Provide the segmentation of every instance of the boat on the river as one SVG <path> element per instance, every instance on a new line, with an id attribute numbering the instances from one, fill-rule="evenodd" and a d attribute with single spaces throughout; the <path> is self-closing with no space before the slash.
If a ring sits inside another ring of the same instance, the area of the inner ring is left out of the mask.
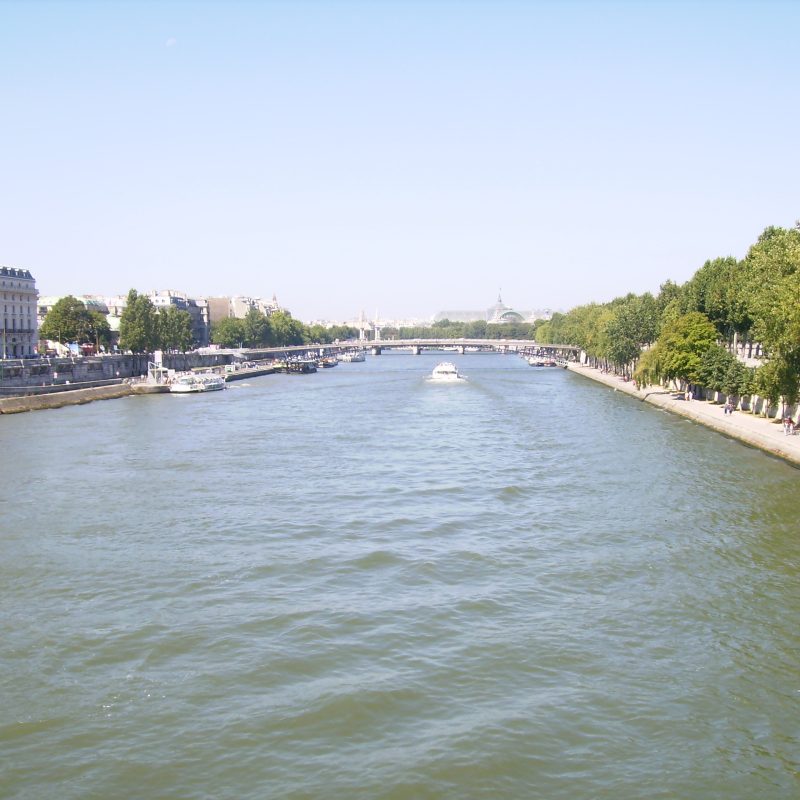
<path id="1" fill-rule="evenodd" d="M 274 370 L 277 372 L 287 374 L 304 374 L 315 373 L 317 370 L 317 361 L 309 359 L 286 359 L 288 360 L 278 361 L 273 364 Z"/>
<path id="2" fill-rule="evenodd" d="M 451 362 L 440 362 L 433 370 L 428 380 L 439 383 L 451 383 L 465 380 L 465 377 L 459 374 L 456 366 Z"/>
<path id="3" fill-rule="evenodd" d="M 225 378 L 221 375 L 208 373 L 209 374 L 188 374 L 179 376 L 174 380 L 170 386 L 170 393 L 183 394 L 192 393 L 196 393 L 221 390 L 226 388 Z"/>
<path id="4" fill-rule="evenodd" d="M 529 365 L 535 367 L 553 367 L 557 366 L 557 362 L 555 360 L 546 358 L 541 356 L 533 356 L 528 359 Z"/>
<path id="5" fill-rule="evenodd" d="M 338 361 L 337 357 L 333 356 L 327 356 L 319 359 L 318 358 L 317 365 L 318 368 L 330 368 L 334 367 L 338 365 Z"/>
<path id="6" fill-rule="evenodd" d="M 366 362 L 366 355 L 364 350 L 356 350 L 343 353 L 339 356 L 339 360 L 343 362 Z"/>

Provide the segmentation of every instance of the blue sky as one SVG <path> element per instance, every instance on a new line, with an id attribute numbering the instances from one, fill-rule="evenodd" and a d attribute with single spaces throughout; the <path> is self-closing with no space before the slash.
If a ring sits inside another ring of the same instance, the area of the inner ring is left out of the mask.
<path id="1" fill-rule="evenodd" d="M 559 308 L 657 288 L 667 278 L 684 282 L 707 258 L 743 254 L 767 224 L 791 226 L 800 215 L 800 4 L 789 2 L 254 2 L 6 2 L 0 8 L 0 264 L 31 269 L 41 294 L 124 293 L 129 289 L 176 288 L 196 294 L 273 295 L 303 319 L 353 317 L 361 309 L 384 316 L 427 316 L 443 308 L 484 308 L 502 287 L 505 302 L 519 308 Z"/>

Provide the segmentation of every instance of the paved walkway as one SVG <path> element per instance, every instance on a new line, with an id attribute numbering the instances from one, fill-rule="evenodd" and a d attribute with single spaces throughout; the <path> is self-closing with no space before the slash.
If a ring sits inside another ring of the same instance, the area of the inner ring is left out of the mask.
<path id="1" fill-rule="evenodd" d="M 636 389 L 632 383 L 614 375 L 604 373 L 592 367 L 568 364 L 570 371 L 599 382 L 644 401 L 685 417 L 798 465 L 800 465 L 800 433 L 790 436 L 784 434 L 781 422 L 736 410 L 731 415 L 724 415 L 723 406 L 703 400 L 685 401 L 678 393 L 651 386 L 641 390 Z"/>

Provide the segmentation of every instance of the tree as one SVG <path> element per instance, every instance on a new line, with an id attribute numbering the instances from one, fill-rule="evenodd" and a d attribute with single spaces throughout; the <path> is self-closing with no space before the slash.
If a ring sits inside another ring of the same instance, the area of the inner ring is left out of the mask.
<path id="1" fill-rule="evenodd" d="M 713 345 L 702 354 L 698 374 L 698 383 L 703 386 L 714 391 L 724 391 L 724 387 L 735 374 L 733 371 L 734 365 L 739 363 L 735 357 L 726 349 L 717 345 Z M 731 394 L 736 392 L 725 392 Z"/>
<path id="2" fill-rule="evenodd" d="M 660 380 L 681 380 L 690 383 L 700 383 L 700 372 L 701 360 L 706 351 L 716 344 L 717 333 L 715 328 L 705 315 L 699 312 L 692 312 L 679 318 L 672 327 L 662 332 L 653 348 L 644 355 L 634 375 L 639 382 L 645 385 Z"/>
<path id="3" fill-rule="evenodd" d="M 175 305 L 170 305 L 157 312 L 156 321 L 158 346 L 163 349 L 170 350 L 179 350 L 183 352 L 190 349 L 193 341 L 191 316 L 188 311 L 178 309 Z"/>
<path id="4" fill-rule="evenodd" d="M 771 360 L 757 369 L 755 373 L 754 384 L 756 392 L 767 399 L 772 405 L 776 405 L 781 399 L 790 404 L 794 404 L 797 400 L 800 393 L 798 385 L 798 371 L 796 366 L 781 358 Z"/>
<path id="5" fill-rule="evenodd" d="M 745 280 L 741 287 L 742 301 L 753 316 L 753 336 L 763 344 L 770 356 L 781 354 L 791 359 L 800 349 L 800 229 L 787 230 L 771 227 L 766 229 L 757 242 L 750 250 L 744 261 Z"/>
<path id="6" fill-rule="evenodd" d="M 755 370 L 748 368 L 738 360 L 734 358 L 730 364 L 720 388 L 722 392 L 729 396 L 743 396 L 752 392 Z"/>
<path id="7" fill-rule="evenodd" d="M 742 332 L 750 326 L 746 314 L 742 314 L 740 306 L 735 296 L 735 286 L 742 268 L 735 258 L 727 257 L 707 261 L 682 288 L 681 299 L 681 307 L 684 313 L 698 311 L 705 314 L 716 327 L 720 336 L 730 341 L 735 331 Z"/>
<path id="8" fill-rule="evenodd" d="M 288 312 L 278 311 L 270 316 L 270 321 L 274 336 L 274 343 L 279 346 L 296 345 L 303 344 L 305 337 L 305 330 L 303 325 L 297 320 L 293 319 Z"/>
<path id="9" fill-rule="evenodd" d="M 89 311 L 89 326 L 87 330 L 87 334 L 90 340 L 97 345 L 109 346 L 111 339 L 111 329 L 106 316 L 99 312 L 95 311 Z"/>
<path id="10" fill-rule="evenodd" d="M 330 337 L 329 341 L 356 339 L 358 338 L 358 329 L 350 326 L 342 325 L 335 325 L 328 329 L 328 333 Z"/>
<path id="11" fill-rule="evenodd" d="M 73 296 L 68 295 L 55 303 L 46 316 L 39 330 L 40 338 L 61 342 L 96 343 L 99 337 L 106 345 L 110 337 L 110 329 L 104 316 L 98 312 L 92 312 L 87 309 L 84 303 Z"/>
<path id="12" fill-rule="evenodd" d="M 147 296 L 138 294 L 135 289 L 131 289 L 128 294 L 126 306 L 121 315 L 120 322 L 120 345 L 123 349 L 135 352 L 151 352 L 157 347 L 158 341 L 156 310 Z"/>
<path id="13" fill-rule="evenodd" d="M 638 296 L 632 294 L 614 301 L 610 304 L 613 316 L 606 321 L 606 348 L 610 361 L 621 368 L 627 373 L 630 364 L 637 360 L 643 347 L 653 342 L 656 338 L 658 325 L 658 309 L 656 301 L 650 293 Z"/>
<path id="14" fill-rule="evenodd" d="M 269 344 L 272 340 L 272 327 L 267 316 L 262 312 L 255 308 L 250 308 L 247 313 L 243 321 L 244 339 L 244 344 L 249 347 L 255 348 Z"/>
<path id="15" fill-rule="evenodd" d="M 224 318 L 212 326 L 211 337 L 212 342 L 226 348 L 235 348 L 243 346 L 246 336 L 244 325 L 244 320 L 233 318 Z"/>

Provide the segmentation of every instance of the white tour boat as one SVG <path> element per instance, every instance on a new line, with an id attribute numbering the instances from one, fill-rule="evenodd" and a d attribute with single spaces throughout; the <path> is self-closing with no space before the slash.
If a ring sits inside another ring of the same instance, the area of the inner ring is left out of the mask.
<path id="1" fill-rule="evenodd" d="M 355 362 L 366 362 L 365 350 L 357 350 L 343 353 L 339 355 L 339 361 L 348 363 Z"/>
<path id="2" fill-rule="evenodd" d="M 225 380 L 223 376 L 215 374 L 190 374 L 177 377 L 170 386 L 170 392 L 178 394 L 195 393 L 221 390 L 226 388 Z"/>
<path id="3" fill-rule="evenodd" d="M 440 362 L 433 370 L 428 380 L 435 382 L 448 383 L 461 381 L 465 380 L 464 376 L 460 375 L 455 365 L 451 362 Z"/>

